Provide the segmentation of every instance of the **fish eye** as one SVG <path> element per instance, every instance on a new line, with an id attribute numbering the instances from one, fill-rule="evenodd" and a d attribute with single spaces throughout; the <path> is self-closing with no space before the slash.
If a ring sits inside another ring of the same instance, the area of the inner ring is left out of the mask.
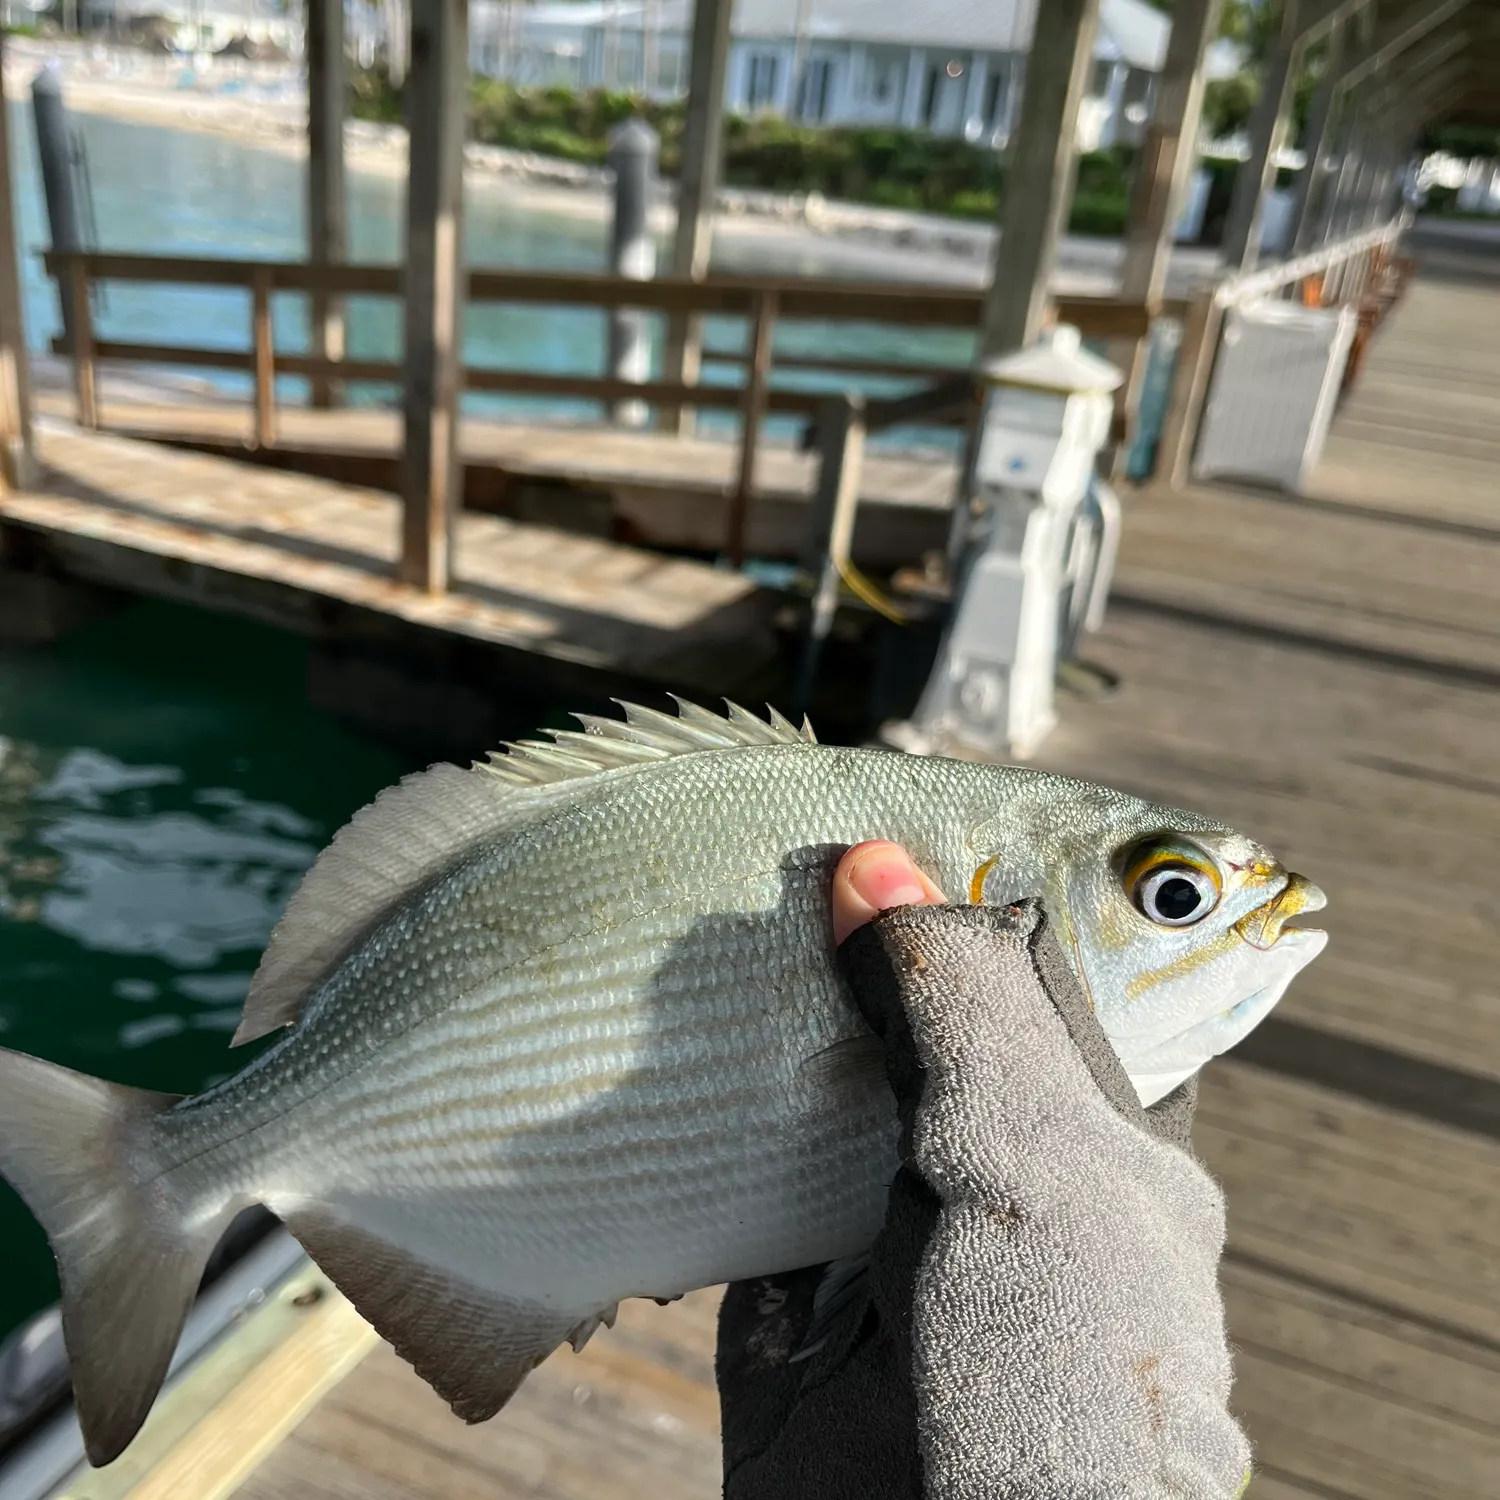
<path id="1" fill-rule="evenodd" d="M 1126 870 L 1125 884 L 1133 903 L 1149 921 L 1164 927 L 1187 927 L 1199 922 L 1218 906 L 1222 892 L 1221 881 L 1217 870 L 1210 861 L 1173 844 L 1153 844 L 1139 851 Z"/>

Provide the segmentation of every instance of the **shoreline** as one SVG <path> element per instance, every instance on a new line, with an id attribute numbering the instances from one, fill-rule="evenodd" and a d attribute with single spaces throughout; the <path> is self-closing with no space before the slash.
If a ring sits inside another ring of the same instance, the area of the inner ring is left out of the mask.
<path id="1" fill-rule="evenodd" d="M 11 99 L 23 102 L 37 69 L 55 61 L 72 111 L 145 126 L 196 131 L 295 157 L 306 155 L 306 107 L 303 80 L 295 70 L 242 63 L 216 64 L 205 87 L 184 61 L 13 38 L 7 51 L 6 86 Z M 817 193 L 786 195 L 729 188 L 720 190 L 713 225 L 714 241 L 737 271 L 753 260 L 771 270 L 795 271 L 811 260 L 833 263 L 838 274 L 875 279 L 978 286 L 988 279 L 998 233 L 993 225 L 827 200 Z M 608 170 L 472 143 L 466 149 L 466 186 L 489 194 L 500 190 L 519 211 L 604 226 L 611 212 Z M 1061 248 L 1053 288 L 1069 295 L 1111 295 L 1115 290 L 1124 247 L 1118 242 L 1068 235 Z M 398 179 L 407 173 L 407 134 L 403 127 L 350 119 L 345 130 L 346 165 L 349 171 Z M 1186 290 L 1215 267 L 1215 253 L 1189 249 L 1175 254 L 1172 280 Z M 654 226 L 660 236 L 669 235 L 675 214 L 669 200 L 654 208 Z"/>

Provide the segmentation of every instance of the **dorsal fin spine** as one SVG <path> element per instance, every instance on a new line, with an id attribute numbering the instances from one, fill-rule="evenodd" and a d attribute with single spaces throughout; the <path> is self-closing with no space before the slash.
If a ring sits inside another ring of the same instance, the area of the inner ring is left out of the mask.
<path id="1" fill-rule="evenodd" d="M 512 824 L 531 816 L 539 795 L 558 786 L 691 753 L 757 746 L 815 743 L 809 725 L 799 730 L 772 708 L 766 721 L 729 702 L 725 718 L 680 699 L 678 716 L 625 703 L 623 720 L 577 714 L 582 730 L 543 730 L 549 739 L 519 741 L 466 769 L 439 764 L 386 790 L 339 831 L 303 879 L 271 937 L 251 985 L 235 1045 L 295 1022 L 312 991 L 360 940 L 417 891 Z"/>

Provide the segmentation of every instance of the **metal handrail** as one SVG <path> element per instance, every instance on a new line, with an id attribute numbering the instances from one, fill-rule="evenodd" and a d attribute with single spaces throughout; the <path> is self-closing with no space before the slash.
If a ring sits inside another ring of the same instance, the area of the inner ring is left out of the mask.
<path id="1" fill-rule="evenodd" d="M 1326 270 L 1365 252 L 1393 242 L 1409 227 L 1410 214 L 1404 209 L 1394 220 L 1324 246 L 1317 250 L 1247 274 L 1228 277 L 1219 283 L 1214 292 L 1214 304 L 1222 309 L 1245 305 Z"/>

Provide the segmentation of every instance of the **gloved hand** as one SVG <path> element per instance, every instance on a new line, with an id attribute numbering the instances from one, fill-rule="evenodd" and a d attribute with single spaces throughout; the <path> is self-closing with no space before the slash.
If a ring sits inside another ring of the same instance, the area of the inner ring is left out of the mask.
<path id="1" fill-rule="evenodd" d="M 1193 1085 L 1144 1111 L 1034 901 L 1008 908 L 905 906 L 874 916 L 875 908 L 937 896 L 908 863 L 911 879 L 886 871 L 864 913 L 836 903 L 836 929 L 873 915 L 838 950 L 855 998 L 886 1049 L 886 1068 L 900 1109 L 902 1162 L 866 1273 L 850 1282 L 855 1266 L 818 1267 L 730 1287 L 721 1312 L 717 1357 L 728 1500 L 963 1500 L 976 1496 L 1055 1500 L 1233 1500 L 1249 1482 L 1248 1444 L 1226 1408 L 1232 1375 L 1216 1274 L 1225 1236 L 1222 1196 L 1188 1151 Z"/>

